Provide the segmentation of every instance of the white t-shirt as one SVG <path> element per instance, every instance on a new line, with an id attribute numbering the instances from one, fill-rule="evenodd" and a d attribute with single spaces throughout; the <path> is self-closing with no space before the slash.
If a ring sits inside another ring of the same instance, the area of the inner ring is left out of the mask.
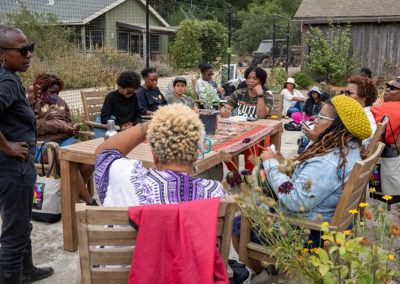
<path id="1" fill-rule="evenodd" d="M 370 126 L 372 131 L 372 135 L 368 138 L 362 141 L 363 145 L 367 148 L 368 147 L 373 136 L 377 128 L 376 122 L 373 115 L 370 110 L 370 106 L 364 108 L 364 109 L 370 122 Z"/>
<path id="2" fill-rule="evenodd" d="M 297 101 L 293 101 L 293 98 L 296 97 L 304 99 L 305 98 L 303 94 L 298 90 L 297 89 L 293 89 L 293 94 L 292 96 L 291 92 L 287 89 L 286 88 L 282 90 L 280 94 L 284 96 L 283 106 L 282 110 L 282 114 L 286 114 L 289 107 L 294 106 Z"/>

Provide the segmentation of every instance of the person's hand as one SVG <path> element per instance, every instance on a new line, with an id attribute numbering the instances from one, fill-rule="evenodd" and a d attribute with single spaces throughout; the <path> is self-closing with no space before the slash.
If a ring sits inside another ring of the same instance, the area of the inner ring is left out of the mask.
<path id="1" fill-rule="evenodd" d="M 253 91 L 255 94 L 256 95 L 262 94 L 264 93 L 261 85 L 257 85 L 253 90 Z"/>
<path id="2" fill-rule="evenodd" d="M 229 109 L 224 105 L 221 109 L 220 112 L 221 117 L 225 118 L 229 118 L 231 114 L 231 110 Z"/>
<path id="3" fill-rule="evenodd" d="M 132 125 L 124 125 L 121 127 L 121 131 L 123 131 L 128 129 L 132 127 Z"/>
<path id="4" fill-rule="evenodd" d="M 317 115 L 314 115 L 310 116 L 310 121 L 314 121 L 317 117 Z"/>
<path id="5" fill-rule="evenodd" d="M 225 89 L 218 87 L 220 88 L 216 88 L 216 90 L 222 94 L 225 94 Z"/>
<path id="6" fill-rule="evenodd" d="M 276 156 L 275 152 L 270 149 L 270 147 L 266 147 L 266 150 L 262 152 L 260 156 L 263 161 L 265 161 L 271 159 L 276 158 Z"/>
<path id="7" fill-rule="evenodd" d="M 301 127 L 301 128 L 304 132 L 307 137 L 311 140 L 315 140 L 314 141 L 318 138 L 318 133 L 316 133 L 314 129 L 309 129 L 305 127 Z"/>
<path id="8" fill-rule="evenodd" d="M 78 134 L 79 131 L 81 126 L 79 123 L 75 123 L 73 126 L 72 133 L 74 135 Z"/>
<path id="9" fill-rule="evenodd" d="M 6 155 L 14 157 L 18 157 L 21 158 L 22 162 L 24 162 L 28 160 L 29 156 L 29 146 L 27 142 L 8 142 L 7 145 L 6 149 L 3 150 Z"/>

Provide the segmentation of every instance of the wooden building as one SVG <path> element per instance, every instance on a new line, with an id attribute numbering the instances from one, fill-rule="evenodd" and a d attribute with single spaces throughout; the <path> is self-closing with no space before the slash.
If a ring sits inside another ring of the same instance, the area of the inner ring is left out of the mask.
<path id="1" fill-rule="evenodd" d="M 294 21 L 302 25 L 302 54 L 307 54 L 308 48 L 304 40 L 306 33 L 310 26 L 317 26 L 323 31 L 327 31 L 329 22 L 343 24 L 351 23 L 351 53 L 356 49 L 362 58 L 360 67 L 367 67 L 371 69 L 374 76 L 384 73 L 384 63 L 393 64 L 400 64 L 400 0 L 303 0 L 299 8 L 294 17 Z"/>

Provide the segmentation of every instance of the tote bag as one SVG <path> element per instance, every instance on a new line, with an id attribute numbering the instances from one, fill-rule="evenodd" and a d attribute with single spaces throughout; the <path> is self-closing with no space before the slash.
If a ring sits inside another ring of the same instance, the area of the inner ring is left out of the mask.
<path id="1" fill-rule="evenodd" d="M 61 218 L 61 186 L 60 179 L 50 178 L 50 174 L 52 170 L 56 163 L 56 158 L 54 154 L 49 170 L 45 175 L 43 160 L 41 159 L 42 168 L 44 176 L 38 176 L 35 185 L 33 202 L 32 207 L 32 219 L 38 221 L 47 222 L 51 223 L 58 222 Z M 46 142 L 43 142 L 39 151 L 42 152 L 42 149 Z"/>

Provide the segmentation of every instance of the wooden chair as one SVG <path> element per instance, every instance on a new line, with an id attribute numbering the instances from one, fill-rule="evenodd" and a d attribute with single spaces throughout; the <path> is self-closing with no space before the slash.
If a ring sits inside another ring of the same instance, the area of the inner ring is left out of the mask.
<path id="1" fill-rule="evenodd" d="M 95 123 L 96 119 L 100 114 L 105 98 L 110 91 L 111 90 L 104 90 L 102 91 L 95 91 L 85 92 L 81 91 L 81 95 L 84 111 L 85 119 L 85 123 L 92 132 L 94 127 L 104 128 L 107 129 L 107 124 Z"/>
<path id="2" fill-rule="evenodd" d="M 375 150 L 371 156 L 364 160 L 356 163 L 345 186 L 336 208 L 334 215 L 330 223 L 329 228 L 332 231 L 342 232 L 347 229 L 353 220 L 353 215 L 348 211 L 357 208 L 361 197 L 369 181 L 372 171 L 380 156 L 384 148 L 384 144 L 379 142 Z M 263 246 L 259 244 L 250 241 L 250 233 L 251 227 L 247 218 L 242 215 L 241 222 L 240 236 L 239 253 L 239 260 L 249 266 L 249 259 L 272 262 L 270 257 Z M 305 227 L 311 230 L 320 230 L 320 223 L 313 221 L 307 221 Z M 304 224 L 304 221 L 294 217 L 289 219 L 293 225 L 300 224 Z M 271 213 L 271 218 L 277 218 L 277 215 Z"/>
<path id="3" fill-rule="evenodd" d="M 380 123 L 379 123 L 375 132 L 372 138 L 368 147 L 368 156 L 370 156 L 375 151 L 379 141 L 382 135 L 384 130 L 385 130 L 389 120 L 389 118 L 386 114 L 382 119 Z"/>
<path id="4" fill-rule="evenodd" d="M 273 105 L 270 113 L 268 116 L 269 119 L 280 120 L 282 119 L 283 100 L 283 95 L 278 94 L 274 94 L 272 95 L 273 99 Z"/>
<path id="5" fill-rule="evenodd" d="M 136 241 L 137 233 L 129 224 L 128 211 L 128 207 L 102 207 L 88 206 L 83 203 L 76 204 L 76 213 L 78 225 L 79 252 L 81 271 L 81 283 L 127 283 L 134 249 L 133 247 L 125 247 L 134 245 Z M 227 263 L 229 254 L 234 217 L 236 209 L 236 203 L 231 195 L 220 201 L 218 220 L 217 240 L 216 241 L 220 253 L 226 267 L 228 267 Z M 117 265 L 122 267 L 116 268 L 111 268 L 99 267 L 102 265 Z M 124 227 L 105 227 L 105 225 L 118 225 Z M 112 246 L 112 248 L 99 248 L 99 246 Z"/>

